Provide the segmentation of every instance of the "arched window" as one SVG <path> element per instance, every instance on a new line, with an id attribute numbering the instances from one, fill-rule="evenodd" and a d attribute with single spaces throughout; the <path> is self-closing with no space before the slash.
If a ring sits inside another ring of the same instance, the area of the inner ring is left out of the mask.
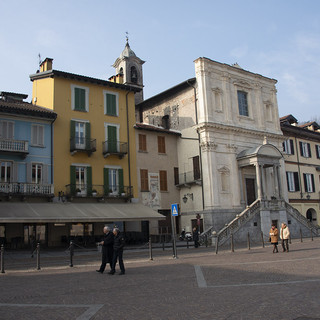
<path id="1" fill-rule="evenodd" d="M 137 69 L 133 66 L 131 68 L 131 82 L 133 83 L 137 83 L 138 79 Z"/>
<path id="2" fill-rule="evenodd" d="M 123 68 L 121 66 L 119 73 L 121 75 L 123 75 Z"/>
<path id="3" fill-rule="evenodd" d="M 170 129 L 170 126 L 169 115 L 166 115 L 162 117 L 162 127 L 166 129 Z"/>

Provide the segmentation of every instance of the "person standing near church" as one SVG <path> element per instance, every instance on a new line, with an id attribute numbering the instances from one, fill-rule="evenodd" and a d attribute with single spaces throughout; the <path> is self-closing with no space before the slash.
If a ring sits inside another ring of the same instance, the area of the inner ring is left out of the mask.
<path id="1" fill-rule="evenodd" d="M 96 270 L 97 272 L 102 273 L 104 272 L 107 263 L 111 264 L 110 265 L 111 270 L 112 269 L 113 249 L 114 240 L 114 236 L 109 227 L 105 226 L 103 229 L 104 234 L 103 241 L 100 242 L 100 245 L 102 245 L 102 262 L 99 270 Z"/>
<path id="2" fill-rule="evenodd" d="M 289 248 L 288 241 L 290 236 L 290 232 L 288 226 L 284 223 L 282 223 L 280 233 L 281 244 L 283 249 L 283 252 L 289 252 Z"/>
<path id="3" fill-rule="evenodd" d="M 271 244 L 273 244 L 273 253 L 278 253 L 278 246 L 277 248 L 278 242 L 278 230 L 274 224 L 273 224 L 270 230 L 269 235 L 270 236 Z"/>
<path id="4" fill-rule="evenodd" d="M 113 253 L 112 270 L 108 273 L 112 275 L 115 273 L 115 267 L 118 259 L 119 261 L 119 266 L 121 271 L 118 275 L 124 275 L 125 273 L 125 269 L 123 261 L 123 249 L 125 244 L 125 240 L 123 235 L 121 234 L 119 229 L 114 227 L 113 232 L 114 236 Z"/>

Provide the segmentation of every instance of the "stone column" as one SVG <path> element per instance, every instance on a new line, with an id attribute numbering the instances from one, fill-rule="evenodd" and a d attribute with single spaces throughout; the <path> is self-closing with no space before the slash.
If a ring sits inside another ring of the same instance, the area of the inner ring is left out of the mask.
<path id="1" fill-rule="evenodd" d="M 276 166 L 276 170 L 278 185 L 278 190 L 279 198 L 281 199 L 283 198 L 282 191 L 282 186 L 281 181 L 280 170 L 279 165 Z"/>
<path id="2" fill-rule="evenodd" d="M 258 194 L 258 199 L 261 199 L 262 197 L 262 182 L 260 166 L 257 162 L 255 165 L 256 171 L 257 190 Z"/>
<path id="3" fill-rule="evenodd" d="M 275 192 L 274 193 L 277 198 L 279 198 L 279 186 L 277 165 L 274 164 L 273 167 L 273 176 Z"/>

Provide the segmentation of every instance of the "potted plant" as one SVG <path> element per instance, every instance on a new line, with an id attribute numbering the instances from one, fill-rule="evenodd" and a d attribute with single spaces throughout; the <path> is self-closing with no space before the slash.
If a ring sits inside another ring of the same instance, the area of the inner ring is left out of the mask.
<path id="1" fill-rule="evenodd" d="M 92 196 L 97 196 L 97 191 L 98 190 L 94 189 L 92 191 Z"/>
<path id="2" fill-rule="evenodd" d="M 76 195 L 79 196 L 81 195 L 81 191 L 78 187 L 76 190 Z"/>

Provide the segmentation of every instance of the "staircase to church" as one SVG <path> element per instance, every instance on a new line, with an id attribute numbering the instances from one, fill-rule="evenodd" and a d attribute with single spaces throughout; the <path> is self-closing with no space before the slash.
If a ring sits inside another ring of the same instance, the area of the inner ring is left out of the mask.
<path id="1" fill-rule="evenodd" d="M 205 239 L 216 238 L 216 247 L 223 245 L 226 241 L 230 239 L 231 235 L 236 233 L 238 231 L 250 220 L 258 214 L 263 207 L 273 207 L 276 201 L 265 200 L 261 201 L 258 199 L 255 201 L 242 212 L 236 216 L 233 220 L 226 224 L 216 235 L 212 235 L 213 229 L 214 227 L 212 226 L 203 232 L 200 236 L 200 240 L 204 241 Z M 288 215 L 292 217 L 298 221 L 302 225 L 309 229 L 314 235 L 319 236 L 319 226 L 313 224 L 296 209 L 282 199 L 280 202 L 278 201 L 277 205 L 284 206 Z"/>

